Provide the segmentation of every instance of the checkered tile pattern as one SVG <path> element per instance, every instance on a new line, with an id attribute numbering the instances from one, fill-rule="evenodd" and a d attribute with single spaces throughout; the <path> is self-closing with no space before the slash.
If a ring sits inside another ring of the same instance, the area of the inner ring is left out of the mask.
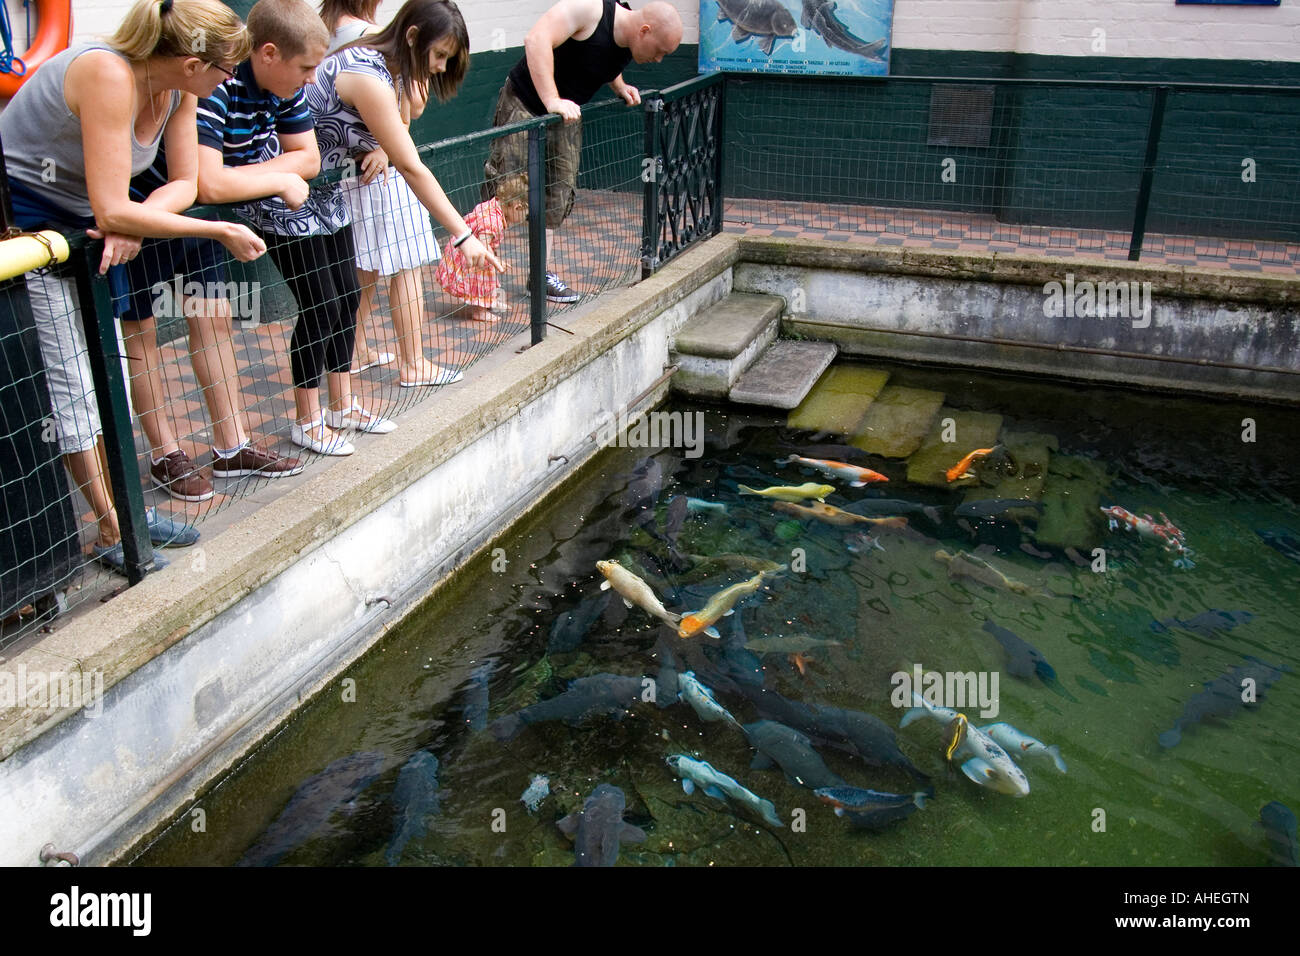
<path id="1" fill-rule="evenodd" d="M 985 253 L 991 251 L 1049 255 L 1053 257 L 1128 261 L 1129 233 L 1094 229 L 1078 229 L 1001 223 L 986 215 L 886 207 L 743 199 L 725 201 L 724 230 L 745 235 L 855 242 L 873 245 Z M 1300 245 L 1277 242 L 1234 240 L 1146 233 L 1139 262 L 1251 272 L 1295 275 L 1300 268 Z"/>

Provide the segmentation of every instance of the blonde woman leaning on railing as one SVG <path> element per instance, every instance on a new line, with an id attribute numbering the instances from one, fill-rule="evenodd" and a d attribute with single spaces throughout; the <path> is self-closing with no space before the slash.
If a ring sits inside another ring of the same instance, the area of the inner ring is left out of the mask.
<path id="1" fill-rule="evenodd" d="M 203 237 L 220 241 L 235 258 L 248 262 L 266 251 L 263 242 L 245 226 L 188 218 L 179 214 L 194 203 L 197 193 L 196 97 L 209 95 L 233 66 L 248 55 L 250 44 L 243 23 L 217 0 L 138 0 L 114 35 L 102 43 L 81 43 L 48 60 L 18 92 L 0 117 L 0 127 L 16 222 L 22 228 L 86 229 L 92 237 L 105 239 L 100 274 L 107 274 L 115 296 L 127 294 L 120 266 L 138 254 L 142 237 Z M 45 270 L 28 275 L 28 288 L 41 346 L 60 444 L 68 468 L 93 509 L 99 526 L 93 554 L 117 570 L 125 567 L 118 523 L 103 466 L 99 419 L 72 282 Z M 170 180 L 141 203 L 130 200 L 129 179 L 153 164 L 160 142 L 165 142 Z M 150 530 L 156 541 L 172 535 L 158 523 Z M 167 563 L 154 552 L 155 567 Z"/>

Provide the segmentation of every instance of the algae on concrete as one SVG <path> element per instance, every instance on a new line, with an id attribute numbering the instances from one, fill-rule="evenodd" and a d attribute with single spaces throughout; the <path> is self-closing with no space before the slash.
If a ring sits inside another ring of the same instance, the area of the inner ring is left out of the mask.
<path id="1" fill-rule="evenodd" d="M 988 413 L 963 411 L 943 406 L 921 446 L 908 460 L 907 480 L 912 483 L 936 487 L 960 487 L 948 482 L 946 472 L 974 449 L 991 447 L 997 443 L 1003 420 L 1001 415 Z M 956 438 L 953 442 L 944 441 L 945 434 Z"/>
<path id="2" fill-rule="evenodd" d="M 850 365 L 832 367 L 821 378 L 799 406 L 790 412 L 787 421 L 788 427 L 847 435 L 855 434 L 866 411 L 884 387 L 890 375 L 888 371 Z"/>
<path id="3" fill-rule="evenodd" d="M 1104 525 L 1100 511 L 1101 498 L 1110 481 L 1104 466 L 1086 458 L 1056 455 L 1051 460 L 1042 497 L 1044 508 L 1035 533 L 1037 545 L 1064 549 L 1072 547 L 1086 553 L 1101 543 Z"/>
<path id="4" fill-rule="evenodd" d="M 890 458 L 905 458 L 915 452 L 930 431 L 944 401 L 944 395 L 936 391 L 886 385 L 868 409 L 850 443 L 870 453 Z"/>

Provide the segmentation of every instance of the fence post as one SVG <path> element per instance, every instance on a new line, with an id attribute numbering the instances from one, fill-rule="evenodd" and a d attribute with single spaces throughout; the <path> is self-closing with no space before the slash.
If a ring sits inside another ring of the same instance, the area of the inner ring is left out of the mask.
<path id="1" fill-rule="evenodd" d="M 115 318 L 108 281 L 93 281 L 102 255 L 102 243 L 89 243 L 74 253 L 73 272 L 93 382 L 99 408 L 110 487 L 113 495 L 123 545 L 125 572 L 130 585 L 136 585 L 153 566 L 153 553 L 146 517 L 125 383 L 118 348 Z"/>
<path id="2" fill-rule="evenodd" d="M 1152 183 L 1167 96 L 1169 90 L 1169 86 L 1159 86 L 1154 89 L 1143 168 L 1136 204 L 1128 259 L 1135 262 L 1139 259 L 1144 238 Z"/>
<path id="3" fill-rule="evenodd" d="M 643 280 L 652 275 L 659 265 L 658 252 L 659 233 L 661 226 L 659 218 L 659 203 L 660 175 L 663 170 L 663 162 L 659 152 L 660 127 L 664 102 L 662 95 L 656 92 L 643 100 L 645 115 L 644 154 L 642 165 L 643 197 L 642 276 Z"/>
<path id="4" fill-rule="evenodd" d="M 545 209 L 545 177 L 546 127 L 539 125 L 528 129 L 528 197 L 529 277 L 531 333 L 531 345 L 539 344 L 545 337 L 547 310 L 545 275 L 547 253 L 545 235 L 546 216 Z"/>
<path id="5" fill-rule="evenodd" d="M 714 132 L 716 147 L 714 161 L 714 173 L 715 195 L 714 207 L 715 221 L 712 235 L 718 235 L 723 231 L 724 173 L 725 113 L 726 90 L 728 83 L 727 74 L 722 74 L 717 82 L 717 106 L 715 112 L 715 128 Z"/>

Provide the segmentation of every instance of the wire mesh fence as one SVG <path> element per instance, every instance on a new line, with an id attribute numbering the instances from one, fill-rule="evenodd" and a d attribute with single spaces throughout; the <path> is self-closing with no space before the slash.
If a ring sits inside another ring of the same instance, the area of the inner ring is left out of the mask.
<path id="1" fill-rule="evenodd" d="M 1136 244 L 1144 256 L 1195 264 L 1279 265 L 1294 268 L 1300 261 L 1300 205 L 1293 146 L 1300 129 L 1300 97 L 1295 89 L 1170 86 L 1158 97 L 1159 86 L 1138 84 L 900 78 L 871 83 L 803 78 L 727 77 L 726 218 L 730 226 L 785 236 L 815 233 L 833 238 L 896 245 L 1033 250 L 1127 258 Z"/>

